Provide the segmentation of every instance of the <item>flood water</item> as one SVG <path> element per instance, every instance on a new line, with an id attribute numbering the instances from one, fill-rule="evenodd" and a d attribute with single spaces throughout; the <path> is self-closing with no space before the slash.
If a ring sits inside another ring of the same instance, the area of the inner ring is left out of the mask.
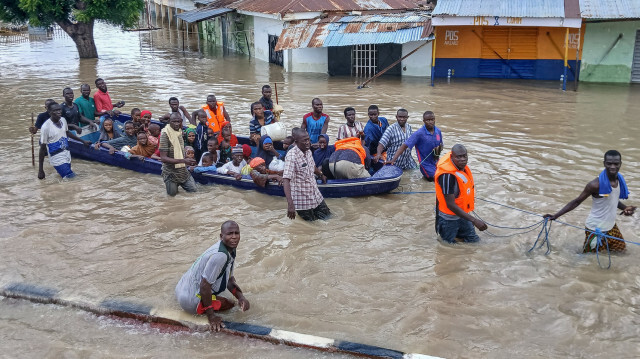
<path id="1" fill-rule="evenodd" d="M 633 198 L 627 203 L 639 205 L 640 182 L 640 87 L 581 84 L 578 92 L 561 92 L 559 82 L 456 80 L 430 87 L 427 79 L 380 78 L 364 90 L 356 90 L 357 80 L 313 74 L 290 74 L 263 62 L 208 49 L 201 56 L 192 40 L 183 54 L 179 34 L 165 29 L 149 33 L 123 32 L 99 23 L 96 30 L 100 60 L 78 60 L 74 44 L 67 38 L 0 44 L 0 105 L 5 111 L 0 122 L 1 199 L 0 224 L 0 284 L 22 281 L 60 288 L 65 293 L 96 299 L 107 297 L 128 298 L 166 308 L 178 308 L 173 287 L 194 260 L 217 239 L 221 222 L 231 218 L 240 224 L 242 234 L 235 275 L 251 304 L 250 312 L 232 311 L 224 319 L 444 357 L 492 358 L 521 357 L 640 357 L 640 248 L 630 243 L 626 254 L 613 256 L 611 270 L 599 269 L 594 255 L 581 255 L 583 231 L 555 224 L 551 232 L 552 253 L 545 257 L 543 249 L 527 255 L 537 232 L 505 238 L 482 233 L 480 244 L 450 246 L 437 242 L 434 230 L 434 194 L 385 195 L 363 198 L 327 199 L 334 216 L 329 222 L 308 223 L 286 218 L 286 200 L 223 186 L 200 187 L 200 192 L 167 198 L 161 178 L 80 160 L 72 160 L 77 179 L 62 182 L 48 162 L 44 165 L 47 178 L 40 182 L 32 165 L 28 130 L 31 114 L 41 112 L 46 98 L 62 101 L 62 88 L 71 86 L 79 97 L 79 85 L 104 77 L 114 101 L 125 100 L 125 112 L 136 106 L 160 114 L 168 111 L 168 98 L 176 95 L 190 112 L 204 104 L 210 92 L 225 102 L 237 134 L 248 134 L 249 104 L 259 98 L 261 85 L 278 81 L 278 95 L 288 129 L 300 124 L 301 116 L 311 110 L 311 98 L 321 97 L 332 120 L 328 133 L 335 138 L 345 106 L 355 106 L 363 123 L 368 104 L 379 104 L 382 115 L 392 118 L 398 107 L 408 108 L 413 129 L 420 127 L 422 112 L 433 109 L 448 151 L 455 142 L 467 145 L 478 196 L 537 213 L 553 213 L 574 197 L 602 170 L 602 154 L 613 147 L 623 152 L 623 172 Z M 115 321 L 67 308 L 39 305 L 3 298 L 0 302 L 0 351 L 9 357 L 208 357 L 269 358 L 328 357 L 332 355 L 217 334 L 167 333 L 147 325 Z M 536 223 L 540 218 L 478 200 L 475 211 L 491 224 L 518 227 Z M 400 191 L 433 191 L 416 170 L 405 172 Z M 638 214 L 617 220 L 626 239 L 639 242 Z M 561 219 L 582 227 L 590 205 L 590 200 Z M 491 228 L 492 234 L 505 235 L 514 231 Z"/>

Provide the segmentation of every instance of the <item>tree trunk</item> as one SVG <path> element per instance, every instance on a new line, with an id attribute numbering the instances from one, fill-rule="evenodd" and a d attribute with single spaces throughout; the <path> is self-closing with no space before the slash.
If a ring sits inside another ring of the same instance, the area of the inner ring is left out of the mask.
<path id="1" fill-rule="evenodd" d="M 93 31 L 94 27 L 94 19 L 87 23 L 82 22 L 72 23 L 68 21 L 58 22 L 58 24 L 72 39 L 75 42 L 78 52 L 80 58 L 97 58 L 98 56 L 97 49 L 95 44 Z"/>

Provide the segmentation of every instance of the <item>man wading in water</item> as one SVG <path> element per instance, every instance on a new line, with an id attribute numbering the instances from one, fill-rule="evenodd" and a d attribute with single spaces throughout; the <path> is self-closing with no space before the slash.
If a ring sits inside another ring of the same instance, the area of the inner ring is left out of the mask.
<path id="1" fill-rule="evenodd" d="M 195 182 L 185 165 L 192 166 L 196 165 L 196 160 L 189 158 L 184 158 L 184 141 L 182 133 L 182 116 L 177 112 L 171 113 L 169 125 L 165 126 L 161 132 L 159 146 L 160 157 L 163 163 L 162 168 L 162 175 L 168 196 L 175 196 L 178 191 L 178 186 L 180 186 L 188 192 L 194 192 L 197 190 Z"/>
<path id="2" fill-rule="evenodd" d="M 218 331 L 225 327 L 221 318 L 215 315 L 215 311 L 221 311 L 230 309 L 234 306 L 233 302 L 218 295 L 227 289 L 237 298 L 239 306 L 243 312 L 250 308 L 250 303 L 244 296 L 242 291 L 236 283 L 233 270 L 236 256 L 236 249 L 240 240 L 240 230 L 238 224 L 233 221 L 225 221 L 221 227 L 220 240 L 206 250 L 182 277 L 176 287 L 175 292 L 178 301 L 183 310 L 193 314 L 206 314 L 212 331 Z"/>
<path id="3" fill-rule="evenodd" d="M 590 195 L 593 201 L 590 213 L 585 223 L 585 239 L 583 252 L 596 252 L 597 239 L 594 233 L 598 228 L 605 235 L 624 239 L 616 223 L 616 210 L 620 209 L 625 216 L 632 216 L 637 207 L 624 205 L 619 199 L 627 199 L 629 192 L 623 176 L 619 172 L 622 164 L 620 152 L 614 150 L 605 152 L 603 164 L 605 168 L 598 177 L 587 183 L 582 193 L 554 215 L 547 214 L 543 217 L 554 220 L 576 208 Z M 598 251 L 606 250 L 622 252 L 626 249 L 625 241 L 604 237 Z"/>

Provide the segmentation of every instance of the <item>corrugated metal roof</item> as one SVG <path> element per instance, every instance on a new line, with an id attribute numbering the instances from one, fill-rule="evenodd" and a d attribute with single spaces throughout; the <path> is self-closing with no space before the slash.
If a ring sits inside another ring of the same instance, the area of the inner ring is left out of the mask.
<path id="1" fill-rule="evenodd" d="M 407 15 L 388 15 L 346 16 L 301 21 L 291 25 L 283 30 L 276 46 L 276 51 L 287 49 L 314 47 L 346 46 L 362 44 L 372 44 L 395 43 L 401 44 L 412 41 L 427 40 L 432 40 L 433 27 L 429 18 L 424 15 L 412 13 Z"/>
<path id="2" fill-rule="evenodd" d="M 565 11 L 564 0 L 439 0 L 433 12 L 433 16 L 441 15 L 458 16 L 491 16 L 510 17 L 565 18 Z"/>
<path id="3" fill-rule="evenodd" d="M 189 23 L 198 22 L 205 20 L 231 12 L 235 11 L 234 9 L 226 8 L 207 8 L 203 9 L 199 9 L 181 13 L 177 15 L 177 17 Z"/>
<path id="4" fill-rule="evenodd" d="M 422 1 L 416 0 L 239 0 L 228 6 L 242 11 L 272 14 L 298 13 L 328 11 L 351 11 L 374 10 L 401 10 L 414 9 L 418 8 Z"/>
<path id="5" fill-rule="evenodd" d="M 582 18 L 587 19 L 627 19 L 640 18 L 640 0 L 580 0 L 580 9 Z"/>

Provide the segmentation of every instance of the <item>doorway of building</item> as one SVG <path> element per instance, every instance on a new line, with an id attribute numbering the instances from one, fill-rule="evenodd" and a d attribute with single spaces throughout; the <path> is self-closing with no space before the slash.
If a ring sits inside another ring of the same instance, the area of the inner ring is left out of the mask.
<path id="1" fill-rule="evenodd" d="M 268 37 L 269 53 L 269 62 L 279 66 L 283 66 L 283 51 L 275 51 L 275 48 L 278 41 L 278 36 L 273 35 L 269 35 Z"/>

